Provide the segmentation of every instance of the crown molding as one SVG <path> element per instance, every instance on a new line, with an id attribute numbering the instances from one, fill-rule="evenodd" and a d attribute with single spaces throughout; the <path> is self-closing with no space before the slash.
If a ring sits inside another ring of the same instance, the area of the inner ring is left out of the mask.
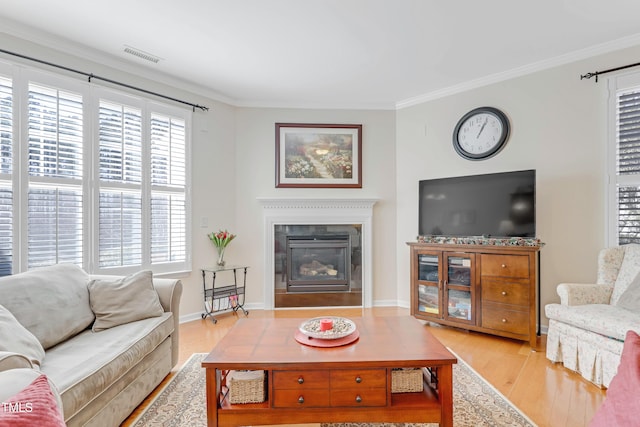
<path id="1" fill-rule="evenodd" d="M 486 86 L 519 77 L 542 71 L 615 51 L 639 45 L 640 43 L 640 34 L 630 36 L 606 43 L 600 44 L 563 55 L 530 64 L 527 65 L 466 82 L 414 97 L 403 100 L 396 103 L 396 110 L 407 108 L 416 105 Z"/>

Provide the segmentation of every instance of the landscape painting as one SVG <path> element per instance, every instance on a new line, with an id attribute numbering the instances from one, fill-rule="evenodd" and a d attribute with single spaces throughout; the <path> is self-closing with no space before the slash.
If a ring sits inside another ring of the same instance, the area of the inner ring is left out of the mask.
<path id="1" fill-rule="evenodd" d="M 362 125 L 357 124 L 341 125 L 317 124 L 298 124 L 276 123 L 276 188 L 290 187 L 309 188 L 315 187 L 326 188 L 362 188 L 361 176 L 361 143 Z"/>

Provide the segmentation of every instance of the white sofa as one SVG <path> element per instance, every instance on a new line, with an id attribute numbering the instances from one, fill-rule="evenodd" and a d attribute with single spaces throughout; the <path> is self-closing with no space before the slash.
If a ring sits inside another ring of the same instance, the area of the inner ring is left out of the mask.
<path id="1" fill-rule="evenodd" d="M 557 292 L 560 298 L 560 304 L 549 304 L 545 306 L 545 313 L 549 320 L 546 357 L 553 362 L 562 362 L 565 367 L 579 373 L 586 379 L 601 387 L 608 387 L 617 370 L 619 364 L 626 332 L 630 330 L 640 333 L 640 305 L 637 300 L 640 290 L 640 245 L 631 244 L 604 249 L 599 253 L 597 279 L 595 284 L 564 283 L 557 286 Z"/>
<path id="2" fill-rule="evenodd" d="M 178 362 L 179 304 L 183 286 L 179 280 L 152 278 L 151 272 L 141 272 L 127 278 L 88 275 L 79 267 L 69 264 L 61 264 L 0 278 L 0 309 L 3 309 L 5 328 L 16 332 L 0 342 L 0 371 L 20 367 L 25 373 L 24 382 L 28 383 L 33 377 L 28 368 L 45 374 L 53 385 L 54 392 L 61 400 L 64 419 L 68 426 L 118 426 L 154 389 Z M 15 388 L 15 373 L 0 372 L 0 395 L 10 389 L 6 382 L 10 382 Z M 144 290 L 132 295 L 131 280 L 144 284 Z M 11 343 L 11 338 L 20 334 L 25 338 Z M 10 324 L 12 318 L 20 324 Z"/>

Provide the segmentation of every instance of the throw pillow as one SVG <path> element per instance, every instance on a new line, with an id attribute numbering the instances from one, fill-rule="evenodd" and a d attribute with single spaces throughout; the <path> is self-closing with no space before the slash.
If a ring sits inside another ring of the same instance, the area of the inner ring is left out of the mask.
<path id="1" fill-rule="evenodd" d="M 604 401 L 589 425 L 591 427 L 605 427 L 616 426 L 621 427 L 638 425 L 638 415 L 640 411 L 640 400 L 637 395 L 640 385 L 640 336 L 633 331 L 628 331 L 626 335 L 620 362 L 617 373 L 612 380 Z"/>
<path id="2" fill-rule="evenodd" d="M 161 316 L 164 312 L 157 293 L 153 286 L 151 271 L 145 270 L 123 278 L 110 280 L 100 279 L 93 280 L 88 284 L 90 304 L 96 318 L 92 330 L 96 332 L 123 324 L 148 318 Z"/>
<path id="3" fill-rule="evenodd" d="M 37 268 L 21 273 L 0 277 L 0 304 L 7 308 L 23 326 L 36 336 L 44 348 L 48 349 L 87 329 L 94 322 L 94 316 L 89 304 L 89 295 L 87 287 L 90 277 L 82 268 L 76 265 L 67 263 L 53 265 Z"/>
<path id="4" fill-rule="evenodd" d="M 16 353 L 23 355 L 30 359 L 32 364 L 40 365 L 45 356 L 45 351 L 38 339 L 21 324 L 17 320 L 9 310 L 0 305 L 0 351 L 4 351 Z"/>
<path id="5" fill-rule="evenodd" d="M 637 313 L 640 312 L 640 274 L 638 274 L 632 281 L 626 289 L 621 295 L 617 302 L 617 306 L 633 311 Z"/>
<path id="6" fill-rule="evenodd" d="M 0 427 L 30 427 L 34 426 L 45 427 L 65 427 L 66 425 L 57 404 L 56 398 L 51 390 L 46 376 L 41 373 L 31 384 L 7 401 L 3 402 L 0 408 Z"/>

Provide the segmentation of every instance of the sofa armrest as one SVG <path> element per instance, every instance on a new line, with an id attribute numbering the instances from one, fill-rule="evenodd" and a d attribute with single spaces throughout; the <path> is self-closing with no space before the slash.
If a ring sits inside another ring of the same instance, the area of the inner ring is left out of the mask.
<path id="1" fill-rule="evenodd" d="M 563 283 L 557 286 L 557 293 L 560 297 L 562 305 L 569 305 L 602 304 L 609 304 L 613 288 L 612 286 L 601 284 L 589 284 Z"/>
<path id="2" fill-rule="evenodd" d="M 179 355 L 179 316 L 180 301 L 183 289 L 182 282 L 178 279 L 159 278 L 153 277 L 153 284 L 159 297 L 160 302 L 165 312 L 171 312 L 173 315 L 174 327 L 174 331 L 172 334 L 172 362 L 173 366 L 177 366 Z"/>
<path id="3" fill-rule="evenodd" d="M 23 368 L 34 368 L 34 366 L 28 357 L 24 355 L 18 353 L 5 351 L 0 351 L 0 372 L 12 369 Z"/>

